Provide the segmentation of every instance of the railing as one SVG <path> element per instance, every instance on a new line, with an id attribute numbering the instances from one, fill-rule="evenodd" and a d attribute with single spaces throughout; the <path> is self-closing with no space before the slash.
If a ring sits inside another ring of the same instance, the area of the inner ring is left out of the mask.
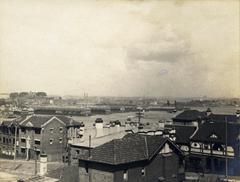
<path id="1" fill-rule="evenodd" d="M 212 153 L 211 150 L 207 149 L 209 150 L 204 149 L 202 150 L 199 148 L 191 148 L 190 153 L 200 154 L 205 155 L 222 156 L 224 157 L 225 155 L 225 151 L 222 151 L 212 150 Z M 233 151 L 228 151 L 227 154 L 228 157 L 234 157 L 235 155 Z"/>

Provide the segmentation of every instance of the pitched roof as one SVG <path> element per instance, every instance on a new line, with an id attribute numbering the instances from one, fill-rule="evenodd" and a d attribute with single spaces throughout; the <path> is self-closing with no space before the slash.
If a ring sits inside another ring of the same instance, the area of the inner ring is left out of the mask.
<path id="1" fill-rule="evenodd" d="M 172 128 L 176 130 L 175 137 L 176 135 L 176 143 L 183 144 L 188 144 L 190 142 L 190 138 L 193 134 L 195 132 L 196 128 L 195 126 L 189 126 L 177 125 L 171 126 L 173 125 L 165 125 L 165 127 L 170 128 Z"/>
<path id="2" fill-rule="evenodd" d="M 50 120 L 55 117 L 57 119 L 63 122 L 67 126 L 79 126 L 82 124 L 75 121 L 71 118 L 64 116 L 56 116 L 48 115 L 50 116 L 40 115 L 33 115 L 27 118 L 22 118 L 21 122 L 20 120 L 20 125 L 23 126 L 30 126 L 34 127 L 39 128 Z"/>
<path id="3" fill-rule="evenodd" d="M 208 142 L 219 142 L 224 144 L 226 139 L 226 123 L 224 122 L 205 122 L 199 126 L 199 128 L 191 139 L 191 140 L 195 141 Z M 227 143 L 235 145 L 239 136 L 240 126 L 239 124 L 228 123 L 227 126 Z"/>
<path id="4" fill-rule="evenodd" d="M 70 117 L 68 117 L 61 115 L 57 115 L 59 116 L 55 116 L 62 121 L 68 126 L 84 126 L 84 124 L 82 122 L 80 123 L 74 120 Z"/>
<path id="5" fill-rule="evenodd" d="M 189 122 L 192 121 L 198 120 L 205 117 L 206 116 L 206 112 L 201 112 L 197 110 L 186 110 L 184 111 L 173 118 L 174 121 L 178 120 L 187 121 Z"/>
<path id="6" fill-rule="evenodd" d="M 22 120 L 26 118 L 26 116 L 24 116 L 22 117 L 17 118 L 10 120 L 6 120 L 2 121 L 1 126 L 5 126 L 10 127 L 12 125 L 19 124 Z"/>
<path id="7" fill-rule="evenodd" d="M 136 134 L 127 134 L 126 136 L 121 139 L 116 139 L 106 143 L 91 150 L 91 157 L 88 157 L 87 154 L 81 155 L 79 157 L 80 160 L 85 160 L 95 162 L 108 164 L 115 165 L 128 163 L 145 160 L 149 160 L 163 147 L 166 142 L 170 143 L 170 145 L 175 147 L 180 153 L 180 150 L 170 141 L 166 138 L 164 138 L 160 136 L 152 136 Z"/>

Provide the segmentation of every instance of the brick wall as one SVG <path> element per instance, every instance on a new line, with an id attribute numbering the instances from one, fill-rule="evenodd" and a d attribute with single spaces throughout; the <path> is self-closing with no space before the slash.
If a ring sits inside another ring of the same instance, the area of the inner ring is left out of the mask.
<path id="1" fill-rule="evenodd" d="M 66 129 L 65 125 L 57 120 L 58 119 L 53 119 L 52 121 L 45 126 L 44 125 L 44 130 L 42 130 L 42 142 L 41 146 L 43 151 L 48 155 L 48 161 L 62 161 L 62 157 L 65 152 L 67 140 L 66 135 Z"/>

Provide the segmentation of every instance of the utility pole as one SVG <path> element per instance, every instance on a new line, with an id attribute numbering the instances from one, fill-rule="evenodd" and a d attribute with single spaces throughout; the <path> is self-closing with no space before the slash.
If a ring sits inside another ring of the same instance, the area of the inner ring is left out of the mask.
<path id="1" fill-rule="evenodd" d="M 91 157 L 91 135 L 89 135 L 89 157 Z"/>
<path id="2" fill-rule="evenodd" d="M 14 149 L 14 163 L 16 163 L 16 153 L 17 139 L 17 123 L 15 123 L 15 136 Z"/>
<path id="3" fill-rule="evenodd" d="M 228 177 L 228 166 L 227 151 L 227 144 L 228 146 L 227 141 L 227 136 L 228 132 L 227 125 L 228 127 L 227 121 L 227 117 L 225 117 L 225 136 L 226 134 L 225 139 L 225 171 L 226 169 L 225 174 L 226 180 Z"/>
<path id="4" fill-rule="evenodd" d="M 34 146 L 35 156 L 35 173 L 34 173 L 36 177 L 37 175 L 37 151 L 36 146 Z"/>
<path id="5" fill-rule="evenodd" d="M 141 118 L 143 118 L 143 114 L 144 115 L 142 111 L 141 112 L 142 108 L 138 107 L 137 110 L 136 116 L 138 119 L 138 124 L 140 125 Z"/>

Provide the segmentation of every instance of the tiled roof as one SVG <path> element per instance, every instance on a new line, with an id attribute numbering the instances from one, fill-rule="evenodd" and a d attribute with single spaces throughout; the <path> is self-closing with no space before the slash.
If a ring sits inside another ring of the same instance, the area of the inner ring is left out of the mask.
<path id="1" fill-rule="evenodd" d="M 20 120 L 20 125 L 23 126 L 28 126 L 29 121 L 30 122 L 32 126 L 38 128 L 42 128 L 40 127 L 54 117 L 60 120 L 65 123 L 66 126 L 79 126 L 82 124 L 75 121 L 71 118 L 64 116 L 52 116 L 38 115 L 34 115 L 27 118 L 23 118 L 21 122 Z"/>
<path id="2" fill-rule="evenodd" d="M 173 118 L 174 121 L 178 120 L 187 121 L 191 122 L 192 121 L 198 120 L 202 118 L 206 117 L 206 112 L 201 112 L 197 110 L 186 110 L 184 111 L 176 116 L 176 117 Z"/>
<path id="3" fill-rule="evenodd" d="M 26 119 L 24 119 L 21 123 L 20 121 L 20 126 L 28 126 L 28 123 L 31 123 L 32 126 L 37 128 L 41 128 L 41 126 L 51 119 L 53 116 L 42 116 L 34 115 L 32 116 L 31 116 Z"/>
<path id="4" fill-rule="evenodd" d="M 59 116 L 55 116 L 62 121 L 68 126 L 82 126 L 83 124 L 84 123 L 80 123 L 72 119 L 72 118 L 60 115 L 57 115 Z"/>
<path id="5" fill-rule="evenodd" d="M 165 125 L 165 127 L 175 129 L 176 131 L 176 135 L 175 133 L 176 139 L 176 143 L 183 144 L 188 144 L 190 142 L 190 138 L 193 134 L 195 132 L 196 128 L 195 126 L 189 126 L 177 125 L 171 126 L 173 125 Z"/>
<path id="6" fill-rule="evenodd" d="M 86 155 L 81 155 L 78 157 L 82 160 L 85 160 L 95 162 L 109 164 L 113 165 L 124 164 L 138 161 L 147 160 L 151 159 L 164 145 L 167 142 L 171 145 L 173 146 L 180 152 L 178 148 L 170 141 L 166 138 L 164 138 L 160 136 L 152 136 L 136 134 L 127 134 L 126 136 L 121 139 L 115 139 L 91 150 L 91 157 L 89 157 L 85 154 Z"/>
<path id="7" fill-rule="evenodd" d="M 21 117 L 10 120 L 6 120 L 2 121 L 1 125 L 4 126 L 10 127 L 11 125 L 18 124 L 24 119 L 27 118 L 25 116 L 23 117 Z"/>
<path id="8" fill-rule="evenodd" d="M 192 138 L 190 139 L 194 141 L 209 142 L 219 142 L 224 144 L 226 139 L 226 123 L 224 122 L 205 122 L 199 126 L 199 128 Z M 240 126 L 239 124 L 228 123 L 227 128 L 227 143 L 235 145 L 239 136 Z"/>

